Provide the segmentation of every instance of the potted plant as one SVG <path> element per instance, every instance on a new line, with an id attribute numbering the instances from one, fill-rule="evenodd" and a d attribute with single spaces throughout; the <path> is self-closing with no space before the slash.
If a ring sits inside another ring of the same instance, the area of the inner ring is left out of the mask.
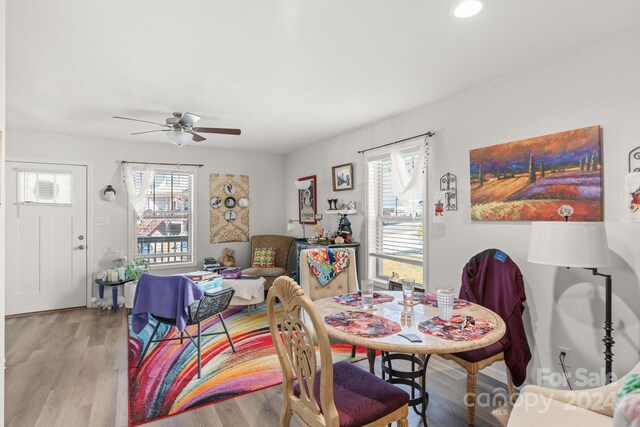
<path id="1" fill-rule="evenodd" d="M 134 281 L 127 283 L 124 287 L 125 307 L 132 310 L 135 295 L 135 291 L 137 283 L 140 278 L 145 272 L 149 271 L 149 261 L 143 257 L 138 257 L 128 262 L 126 274 L 127 278 L 132 278 Z"/>

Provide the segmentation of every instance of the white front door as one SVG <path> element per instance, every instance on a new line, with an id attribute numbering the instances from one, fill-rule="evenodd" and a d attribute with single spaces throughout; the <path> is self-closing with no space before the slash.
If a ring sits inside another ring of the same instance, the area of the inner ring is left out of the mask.
<path id="1" fill-rule="evenodd" d="M 85 166 L 38 163 L 24 163 L 7 161 L 6 166 L 6 231 L 5 235 L 6 271 L 6 315 L 82 306 L 86 306 L 87 254 L 86 248 L 87 188 L 87 171 Z"/>

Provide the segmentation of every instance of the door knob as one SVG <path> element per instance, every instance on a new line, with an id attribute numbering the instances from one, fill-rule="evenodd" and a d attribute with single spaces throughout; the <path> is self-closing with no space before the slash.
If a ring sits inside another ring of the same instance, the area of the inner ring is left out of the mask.
<path id="1" fill-rule="evenodd" d="M 85 249 L 85 246 L 84 245 L 80 245 L 78 248 L 78 249 L 83 250 Z"/>

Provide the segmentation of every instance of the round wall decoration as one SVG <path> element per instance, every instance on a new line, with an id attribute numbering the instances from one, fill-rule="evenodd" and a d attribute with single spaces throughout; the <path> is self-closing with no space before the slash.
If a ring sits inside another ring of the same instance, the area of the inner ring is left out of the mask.
<path id="1" fill-rule="evenodd" d="M 228 222 L 235 221 L 237 216 L 237 215 L 234 211 L 230 210 L 229 210 L 225 212 L 225 218 Z"/>
<path id="2" fill-rule="evenodd" d="M 232 195 L 236 193 L 236 186 L 232 183 L 228 183 L 224 185 L 224 192 L 228 195 Z"/>
<path id="3" fill-rule="evenodd" d="M 236 199 L 233 197 L 227 197 L 225 200 L 225 207 L 229 208 L 230 209 L 234 208 L 236 205 Z"/>
<path id="4" fill-rule="evenodd" d="M 216 196 L 215 196 L 210 199 L 210 205 L 211 207 L 216 209 L 221 207 L 222 205 L 222 200 L 220 197 Z"/>
<path id="5" fill-rule="evenodd" d="M 238 199 L 238 206 L 242 208 L 248 208 L 249 206 L 249 199 L 246 197 L 242 197 Z"/>

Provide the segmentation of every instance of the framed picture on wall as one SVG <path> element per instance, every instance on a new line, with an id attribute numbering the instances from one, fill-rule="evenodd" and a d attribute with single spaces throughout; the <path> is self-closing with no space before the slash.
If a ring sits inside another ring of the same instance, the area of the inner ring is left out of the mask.
<path id="1" fill-rule="evenodd" d="M 317 201 L 316 182 L 317 180 L 315 175 L 311 176 L 305 177 L 298 179 L 299 182 L 311 181 L 307 187 L 298 190 L 299 206 L 299 222 L 302 224 L 316 224 L 317 222 L 316 218 L 317 210 Z"/>
<path id="2" fill-rule="evenodd" d="M 347 164 L 340 165 L 332 167 L 333 187 L 333 191 L 353 190 L 353 166 L 352 162 Z"/>
<path id="3" fill-rule="evenodd" d="M 475 221 L 558 221 L 562 219 L 557 212 L 562 205 L 571 205 L 575 211 L 571 221 L 603 221 L 603 196 L 601 128 L 598 125 L 470 150 L 471 219 Z"/>

